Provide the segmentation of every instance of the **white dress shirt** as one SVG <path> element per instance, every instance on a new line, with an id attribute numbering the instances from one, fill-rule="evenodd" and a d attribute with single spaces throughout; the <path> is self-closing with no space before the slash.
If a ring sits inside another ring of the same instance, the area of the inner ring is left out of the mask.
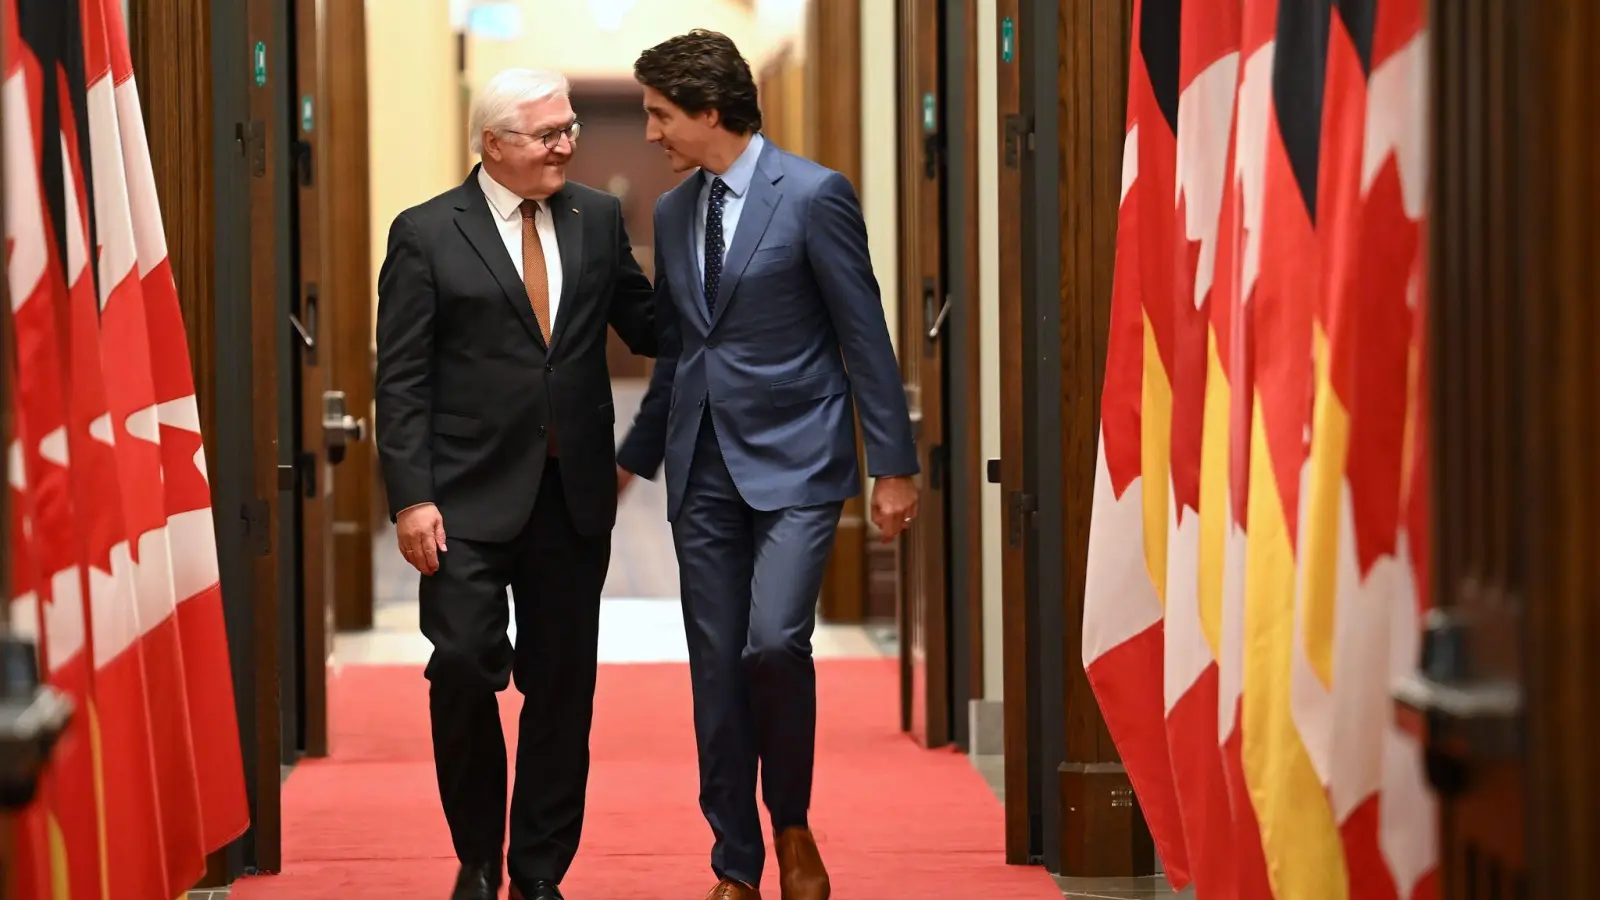
<path id="1" fill-rule="evenodd" d="M 485 169 L 479 168 L 479 184 L 488 202 L 499 232 L 520 280 L 525 280 L 523 269 L 521 198 L 492 178 Z M 560 252 L 549 201 L 538 201 L 539 212 L 535 219 L 536 233 L 543 249 L 549 289 L 550 323 L 544 323 L 549 332 L 554 333 L 563 284 L 563 274 Z"/>
<path id="2" fill-rule="evenodd" d="M 747 146 L 724 173 L 714 173 L 707 169 L 701 169 L 702 186 L 698 196 L 693 224 L 693 236 L 697 267 L 704 287 L 705 267 L 705 236 L 711 184 L 715 178 L 721 177 L 727 186 L 727 192 L 724 198 L 722 223 L 724 260 L 732 244 L 746 197 L 765 143 L 764 138 L 759 132 L 753 135 Z"/>

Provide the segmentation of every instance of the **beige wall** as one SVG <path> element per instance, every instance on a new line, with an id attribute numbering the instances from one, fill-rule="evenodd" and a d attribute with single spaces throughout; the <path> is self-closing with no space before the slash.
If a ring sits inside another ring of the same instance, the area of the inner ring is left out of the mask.
<path id="1" fill-rule="evenodd" d="M 394 218 L 405 209 L 438 194 L 462 180 L 465 138 L 458 123 L 462 116 L 455 60 L 455 44 L 446 0 L 366 0 L 366 18 L 369 99 L 370 181 L 374 305 L 378 272 L 386 251 L 388 232 Z"/>
<path id="2" fill-rule="evenodd" d="M 468 62 L 470 82 L 478 86 L 504 68 L 535 67 L 559 70 L 571 77 L 627 77 L 639 53 L 656 43 L 696 27 L 720 31 L 733 39 L 756 71 L 800 23 L 799 18 L 786 14 L 789 2 L 763 0 L 764 15 L 739 0 L 635 0 L 632 4 L 612 2 L 617 9 L 626 9 L 615 32 L 603 29 L 596 20 L 587 0 L 518 0 L 522 9 L 521 36 L 506 42 L 474 40 Z"/>
<path id="3" fill-rule="evenodd" d="M 896 75 L 898 60 L 895 4 L 886 0 L 865 0 L 861 3 L 862 159 L 862 183 L 858 186 L 867 228 L 874 273 L 880 286 L 891 339 L 898 343 L 898 185 Z"/>
<path id="4" fill-rule="evenodd" d="M 978 218 L 980 293 L 979 297 L 981 457 L 986 460 L 1000 457 L 1000 341 L 999 337 L 998 130 L 996 0 L 977 0 L 978 132 Z M 1003 511 L 1001 488 L 980 478 L 984 490 L 982 504 L 982 562 L 983 584 L 982 603 L 984 698 L 997 701 L 1003 697 L 1002 547 Z"/>

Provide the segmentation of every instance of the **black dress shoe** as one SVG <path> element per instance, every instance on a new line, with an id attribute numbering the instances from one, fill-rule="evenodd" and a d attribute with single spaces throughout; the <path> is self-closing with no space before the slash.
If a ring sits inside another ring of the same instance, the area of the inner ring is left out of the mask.
<path id="1" fill-rule="evenodd" d="M 548 881 L 541 880 L 535 882 L 532 886 L 532 893 L 524 895 L 517 886 L 513 885 L 510 890 L 509 900 L 566 900 L 556 884 Z"/>
<path id="2" fill-rule="evenodd" d="M 455 886 L 451 895 L 451 900 L 496 900 L 501 882 L 500 864 L 496 863 L 473 865 L 462 865 Z"/>

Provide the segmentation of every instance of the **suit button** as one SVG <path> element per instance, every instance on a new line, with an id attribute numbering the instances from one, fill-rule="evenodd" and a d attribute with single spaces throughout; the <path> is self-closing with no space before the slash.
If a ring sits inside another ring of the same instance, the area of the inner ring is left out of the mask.
<path id="1" fill-rule="evenodd" d="M 547 427 L 544 425 L 539 425 L 538 428 L 538 434 L 542 437 L 546 435 L 547 431 Z"/>
<path id="2" fill-rule="evenodd" d="M 546 372 L 553 372 L 553 364 L 548 364 L 544 367 Z"/>
<path id="3" fill-rule="evenodd" d="M 714 349 L 717 345 L 715 341 L 707 341 L 705 345 L 707 349 Z"/>

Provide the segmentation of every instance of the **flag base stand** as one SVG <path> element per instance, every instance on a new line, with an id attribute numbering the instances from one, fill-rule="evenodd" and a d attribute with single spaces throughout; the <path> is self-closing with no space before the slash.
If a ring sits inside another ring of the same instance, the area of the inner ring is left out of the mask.
<path id="1" fill-rule="evenodd" d="M 1094 878 L 1150 876 L 1158 872 L 1153 843 L 1124 768 L 1118 763 L 1063 764 L 1058 767 L 1061 813 L 1061 876 Z"/>

